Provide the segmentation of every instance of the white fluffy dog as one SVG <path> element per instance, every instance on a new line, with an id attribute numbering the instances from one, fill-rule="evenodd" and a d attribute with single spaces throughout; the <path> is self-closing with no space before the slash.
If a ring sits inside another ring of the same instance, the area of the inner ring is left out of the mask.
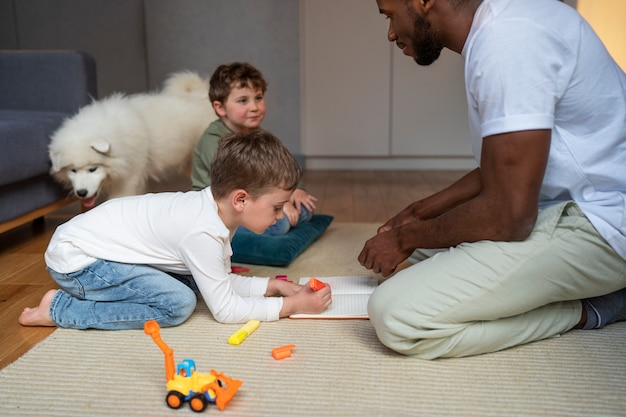
<path id="1" fill-rule="evenodd" d="M 76 115 L 66 120 L 53 135 L 49 147 L 49 155 L 52 163 L 51 174 L 60 182 L 71 188 L 86 209 L 95 205 L 97 196 L 104 195 L 111 198 L 145 193 L 148 179 L 160 181 L 177 172 L 189 173 L 193 150 L 203 132 L 216 117 L 208 97 L 208 83 L 194 72 L 180 72 L 172 75 L 167 79 L 162 90 L 157 93 L 142 93 L 130 95 L 116 94 L 83 107 Z"/>

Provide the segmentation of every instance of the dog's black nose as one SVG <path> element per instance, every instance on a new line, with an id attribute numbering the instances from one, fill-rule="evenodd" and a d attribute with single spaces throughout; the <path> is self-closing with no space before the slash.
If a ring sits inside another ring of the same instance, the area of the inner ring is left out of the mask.
<path id="1" fill-rule="evenodd" d="M 81 190 L 76 190 L 75 192 L 77 196 L 82 198 L 86 196 L 88 192 L 86 189 L 79 189 Z"/>

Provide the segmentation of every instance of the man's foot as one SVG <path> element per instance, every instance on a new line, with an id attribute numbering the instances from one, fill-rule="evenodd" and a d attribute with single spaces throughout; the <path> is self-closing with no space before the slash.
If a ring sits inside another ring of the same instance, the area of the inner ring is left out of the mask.
<path id="1" fill-rule="evenodd" d="M 587 316 L 587 321 L 582 329 L 588 329 L 601 328 L 608 324 L 618 321 L 626 320 L 626 287 L 624 289 L 602 296 L 582 300 Z"/>
<path id="2" fill-rule="evenodd" d="M 57 290 L 49 290 L 41 299 L 39 306 L 32 308 L 27 307 L 23 311 L 18 320 L 21 325 L 26 326 L 57 326 L 51 319 L 49 313 L 51 302 Z"/>

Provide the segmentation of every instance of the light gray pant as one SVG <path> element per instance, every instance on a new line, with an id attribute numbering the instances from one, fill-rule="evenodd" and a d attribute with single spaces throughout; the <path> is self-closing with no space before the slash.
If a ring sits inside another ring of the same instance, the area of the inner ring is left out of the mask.
<path id="1" fill-rule="evenodd" d="M 368 308 L 371 321 L 381 342 L 397 352 L 425 359 L 441 357 L 459 357 L 491 352 L 557 335 L 571 329 L 580 321 L 582 310 L 580 299 L 607 294 L 626 287 L 626 261 L 617 254 L 598 233 L 575 203 L 569 202 L 550 207 L 541 211 L 531 236 L 523 242 L 502 242 L 484 241 L 463 244 L 445 251 L 441 251 L 401 271 L 380 285 L 370 298 Z"/>

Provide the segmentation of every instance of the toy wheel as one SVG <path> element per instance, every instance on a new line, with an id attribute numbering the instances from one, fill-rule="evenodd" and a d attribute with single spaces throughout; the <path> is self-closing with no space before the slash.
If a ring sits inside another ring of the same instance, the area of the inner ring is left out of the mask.
<path id="1" fill-rule="evenodd" d="M 166 397 L 166 402 L 169 407 L 173 409 L 177 409 L 181 407 L 184 403 L 185 399 L 185 396 L 179 392 L 175 391 L 169 391 Z"/>
<path id="2" fill-rule="evenodd" d="M 205 394 L 196 394 L 192 396 L 193 397 L 189 400 L 189 404 L 192 410 L 196 412 L 201 412 L 205 410 L 208 404 L 208 401 L 204 395 Z"/>

